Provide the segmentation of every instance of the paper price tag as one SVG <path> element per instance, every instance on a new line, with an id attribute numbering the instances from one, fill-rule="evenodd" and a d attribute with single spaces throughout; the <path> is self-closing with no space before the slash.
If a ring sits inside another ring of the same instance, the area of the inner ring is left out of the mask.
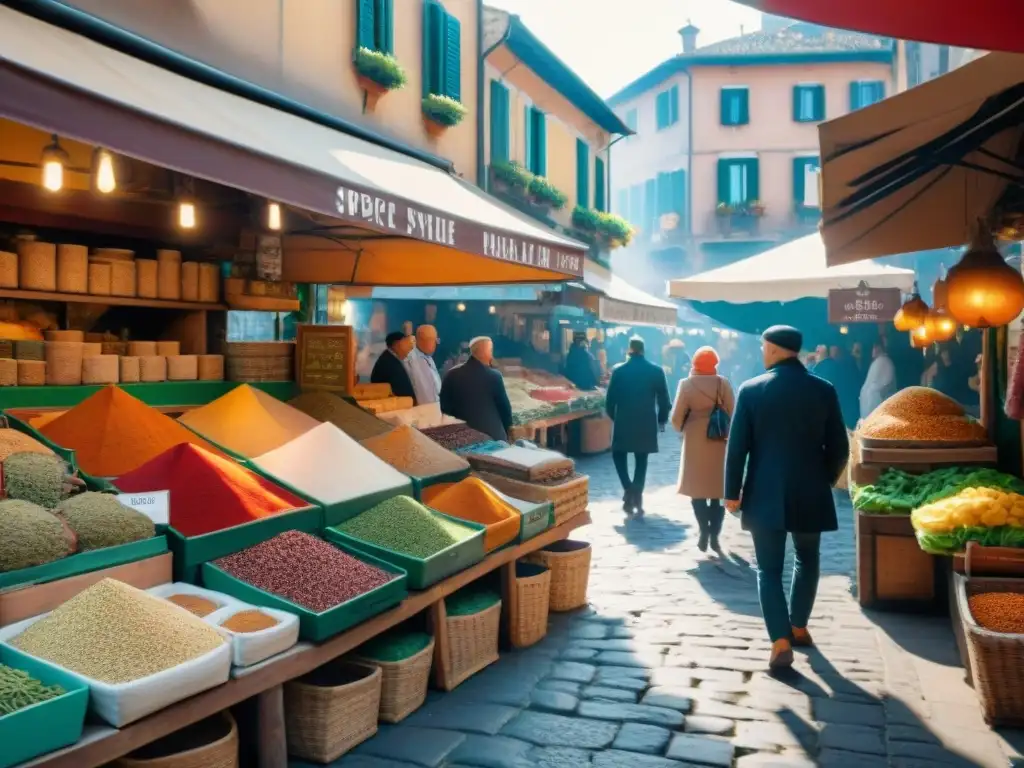
<path id="1" fill-rule="evenodd" d="M 169 500 L 170 492 L 166 490 L 141 493 L 119 494 L 118 498 L 121 503 L 146 515 L 156 524 L 169 525 Z"/>

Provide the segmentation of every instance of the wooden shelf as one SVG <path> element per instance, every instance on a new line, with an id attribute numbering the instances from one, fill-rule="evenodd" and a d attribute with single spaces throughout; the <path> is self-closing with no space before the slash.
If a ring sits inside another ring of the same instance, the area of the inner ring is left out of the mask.
<path id="1" fill-rule="evenodd" d="M 58 302 L 96 304 L 114 306 L 130 306 L 160 309 L 222 311 L 227 310 L 227 306 L 219 303 L 209 303 L 112 296 L 101 296 L 86 294 L 48 292 L 14 289 L 0 289 L 0 299 L 12 299 L 41 302 Z"/>
<path id="2" fill-rule="evenodd" d="M 528 554 L 568 537 L 571 532 L 592 522 L 589 512 L 585 512 L 517 546 L 494 552 L 478 563 L 423 591 L 413 592 L 399 605 L 319 645 L 301 643 L 285 653 L 243 670 L 232 669 L 238 676 L 221 685 L 175 704 L 121 729 L 88 725 L 82 739 L 77 744 L 22 764 L 17 768 L 97 768 L 171 733 L 308 673 L 430 607 L 464 586 Z"/>

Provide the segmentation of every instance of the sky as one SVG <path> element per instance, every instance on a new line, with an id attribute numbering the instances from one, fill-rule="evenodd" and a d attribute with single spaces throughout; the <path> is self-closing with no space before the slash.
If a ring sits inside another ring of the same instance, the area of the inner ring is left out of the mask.
<path id="1" fill-rule="evenodd" d="M 677 31 L 689 21 L 699 28 L 698 46 L 740 35 L 742 26 L 747 33 L 760 27 L 760 13 L 730 0 L 486 0 L 486 4 L 517 14 L 534 33 L 601 96 L 609 96 L 660 62 L 681 52 L 681 41 Z"/>

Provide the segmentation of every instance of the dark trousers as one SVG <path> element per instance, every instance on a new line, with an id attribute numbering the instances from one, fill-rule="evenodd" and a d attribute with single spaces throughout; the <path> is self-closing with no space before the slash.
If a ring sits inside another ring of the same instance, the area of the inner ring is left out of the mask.
<path id="1" fill-rule="evenodd" d="M 758 570 L 757 577 L 759 600 L 768 633 L 772 641 L 791 637 L 791 627 L 806 628 L 815 602 L 820 570 L 820 533 L 796 533 L 788 534 L 784 531 L 753 531 L 752 535 Z M 792 536 L 795 553 L 794 567 L 788 606 L 783 583 L 783 575 L 788 535 Z"/>
<path id="2" fill-rule="evenodd" d="M 710 535 L 713 539 L 717 539 L 722 529 L 725 512 L 720 499 L 692 499 L 692 505 L 701 533 Z"/>
<path id="3" fill-rule="evenodd" d="M 635 470 L 633 480 L 630 479 L 628 464 L 628 452 L 613 451 L 612 458 L 621 483 L 626 493 L 632 493 L 637 497 L 642 496 L 644 490 L 647 471 L 649 454 L 643 453 L 635 453 Z"/>

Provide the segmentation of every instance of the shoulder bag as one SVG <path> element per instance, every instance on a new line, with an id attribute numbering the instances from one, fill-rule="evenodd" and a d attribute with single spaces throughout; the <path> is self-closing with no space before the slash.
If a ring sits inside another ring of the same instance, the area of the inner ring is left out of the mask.
<path id="1" fill-rule="evenodd" d="M 716 397 L 715 404 L 710 414 L 706 436 L 709 440 L 716 441 L 723 441 L 727 440 L 730 426 L 730 417 L 722 406 L 721 397 L 721 379 L 719 379 L 718 388 L 716 391 Z"/>

